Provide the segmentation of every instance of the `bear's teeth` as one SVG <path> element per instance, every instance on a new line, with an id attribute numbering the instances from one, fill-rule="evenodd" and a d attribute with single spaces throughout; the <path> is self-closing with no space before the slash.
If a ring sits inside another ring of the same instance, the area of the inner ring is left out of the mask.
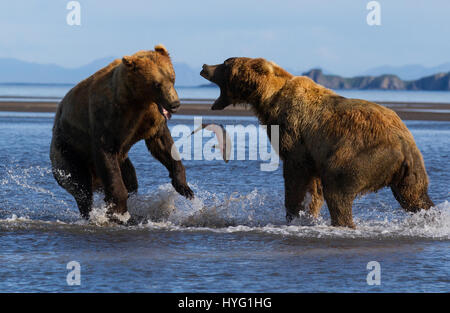
<path id="1" fill-rule="evenodd" d="M 164 108 L 163 109 L 163 114 L 164 116 L 168 121 L 171 117 L 171 113 L 169 112 Z"/>

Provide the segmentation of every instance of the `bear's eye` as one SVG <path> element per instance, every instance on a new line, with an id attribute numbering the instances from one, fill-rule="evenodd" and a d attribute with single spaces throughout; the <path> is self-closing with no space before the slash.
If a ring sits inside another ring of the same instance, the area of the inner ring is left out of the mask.
<path id="1" fill-rule="evenodd" d="M 156 89 L 161 89 L 162 84 L 160 83 L 155 83 L 154 85 Z"/>

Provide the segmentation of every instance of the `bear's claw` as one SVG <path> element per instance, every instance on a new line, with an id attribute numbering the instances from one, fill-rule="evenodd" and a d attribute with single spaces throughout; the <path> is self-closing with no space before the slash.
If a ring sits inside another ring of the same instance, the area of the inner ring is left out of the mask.
<path id="1" fill-rule="evenodd" d="M 175 183 L 172 183 L 173 186 L 178 193 L 183 196 L 190 200 L 192 200 L 194 197 L 194 193 L 187 184 L 180 184 L 173 182 Z"/>

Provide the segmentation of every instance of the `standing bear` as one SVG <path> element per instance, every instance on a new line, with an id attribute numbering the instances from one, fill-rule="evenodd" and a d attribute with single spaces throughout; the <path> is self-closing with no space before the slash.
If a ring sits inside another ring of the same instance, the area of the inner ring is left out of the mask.
<path id="1" fill-rule="evenodd" d="M 394 111 L 374 103 L 362 100 L 345 98 L 303 76 L 294 76 L 278 66 L 261 58 L 229 58 L 222 64 L 210 66 L 204 65 L 200 75 L 219 86 L 221 94 L 212 106 L 212 110 L 221 110 L 231 104 L 249 104 L 263 125 L 279 125 L 280 133 L 280 157 L 283 161 L 283 172 L 285 184 L 285 195 L 286 217 L 288 222 L 299 215 L 300 210 L 308 211 L 314 216 L 318 216 L 324 197 L 328 206 L 333 226 L 355 227 L 352 215 L 352 203 L 357 195 L 375 191 L 386 186 L 390 187 L 396 199 L 405 210 L 415 212 L 421 209 L 429 209 L 433 204 L 427 193 L 428 179 L 422 156 L 416 145 L 412 135 Z"/>
<path id="2" fill-rule="evenodd" d="M 111 220 L 119 221 L 128 216 L 127 211 L 127 202 L 128 194 L 137 191 L 138 187 L 135 169 L 128 156 L 128 152 L 135 143 L 143 139 L 152 155 L 168 169 L 175 191 L 188 198 L 193 198 L 193 193 L 186 183 L 185 170 L 181 162 L 173 159 L 171 155 L 173 141 L 166 122 L 181 104 L 174 88 L 175 74 L 168 52 L 163 45 L 156 45 L 154 51 L 141 51 L 114 61 L 88 78 L 82 81 L 69 91 L 59 104 L 55 117 L 50 153 L 53 174 L 58 183 L 74 197 L 82 217 L 88 219 L 91 209 L 94 190 L 102 189 L 105 194 L 105 200 L 108 205 L 108 215 Z"/>

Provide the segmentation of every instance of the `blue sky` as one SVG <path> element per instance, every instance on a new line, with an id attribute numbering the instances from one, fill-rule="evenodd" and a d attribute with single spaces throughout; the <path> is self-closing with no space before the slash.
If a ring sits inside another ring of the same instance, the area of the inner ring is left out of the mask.
<path id="1" fill-rule="evenodd" d="M 81 0 L 81 26 L 69 26 L 66 22 L 68 0 L 16 0 L 0 2 L 0 57 L 10 57 L 41 63 L 53 63 L 69 67 L 81 66 L 97 58 L 130 54 L 141 49 L 152 49 L 156 43 L 164 43 L 169 50 L 175 62 L 184 62 L 193 67 L 199 67 L 204 63 L 219 63 L 231 56 L 265 57 L 288 69 L 305 70 L 315 67 L 321 67 L 336 74 L 353 75 L 378 65 L 394 65 L 417 64 L 432 66 L 450 61 L 450 1 L 446 0 L 380 0 L 382 26 L 368 26 L 366 22 L 368 1 L 355 0 L 285 1 L 264 0 L 190 1 L 157 1 L 131 0 L 121 1 Z"/>

